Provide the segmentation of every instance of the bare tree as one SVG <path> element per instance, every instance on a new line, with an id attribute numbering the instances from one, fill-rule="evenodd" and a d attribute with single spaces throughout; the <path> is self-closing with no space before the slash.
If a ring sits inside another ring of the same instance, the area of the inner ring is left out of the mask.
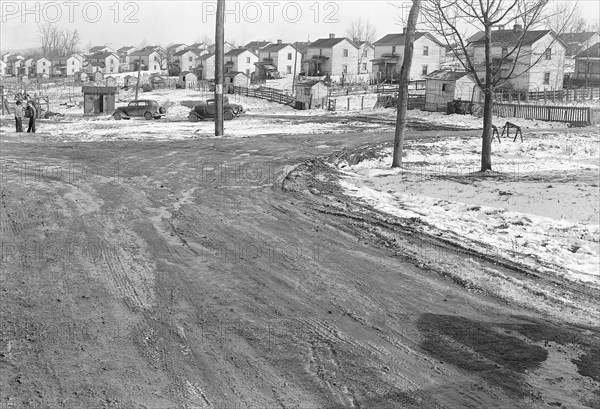
<path id="1" fill-rule="evenodd" d="M 214 36 L 208 35 L 209 34 L 204 34 L 200 39 L 199 41 L 202 42 L 208 46 L 213 45 L 214 43 Z"/>
<path id="2" fill-rule="evenodd" d="M 73 53 L 76 49 L 80 41 L 80 38 L 77 29 L 71 31 L 67 29 L 62 30 L 50 23 L 38 26 L 38 33 L 40 41 L 42 54 L 45 56 L 50 57 Z"/>
<path id="3" fill-rule="evenodd" d="M 421 4 L 421 0 L 413 0 L 408 19 L 405 42 L 403 63 L 401 67 L 398 98 L 397 117 L 395 133 L 393 159 L 392 164 L 392 168 L 401 166 L 402 160 L 408 98 L 408 86 L 410 79 L 410 73 L 413 57 L 415 33 Z"/>
<path id="4" fill-rule="evenodd" d="M 483 92 L 484 99 L 481 165 L 481 172 L 492 170 L 491 154 L 492 134 L 492 109 L 494 90 L 515 77 L 526 73 L 540 61 L 551 48 L 556 38 L 543 49 L 534 49 L 524 43 L 527 35 L 544 17 L 543 13 L 550 0 L 494 0 L 490 1 L 454 0 L 429 0 L 422 6 L 422 15 L 427 26 L 442 38 L 447 45 L 451 46 L 456 58 Z M 483 44 L 483 54 L 474 52 L 473 43 Z M 505 26 L 514 28 L 497 32 L 491 29 Z M 478 33 L 473 36 L 469 36 L 475 29 Z"/>
<path id="5" fill-rule="evenodd" d="M 371 44 L 375 41 L 377 33 L 375 26 L 371 24 L 368 20 L 364 21 L 360 18 L 359 18 L 352 21 L 346 31 L 347 37 L 354 41 L 362 43 L 356 45 L 360 47 L 359 50 L 357 65 L 358 68 L 357 73 L 361 72 L 360 68 L 365 57 L 365 52 L 367 45 Z"/>
<path id="6" fill-rule="evenodd" d="M 562 2 L 554 3 L 552 7 L 548 7 L 546 12 L 541 22 L 545 27 L 552 30 L 558 34 L 569 33 L 578 33 L 586 31 L 587 25 L 585 19 L 583 18 L 581 10 L 577 1 L 574 2 Z"/>
<path id="7" fill-rule="evenodd" d="M 363 21 L 360 17 L 351 22 L 349 26 L 346 31 L 347 37 L 361 41 L 366 41 L 372 43 L 375 41 L 377 33 L 375 26 L 371 24 L 369 20 Z"/>

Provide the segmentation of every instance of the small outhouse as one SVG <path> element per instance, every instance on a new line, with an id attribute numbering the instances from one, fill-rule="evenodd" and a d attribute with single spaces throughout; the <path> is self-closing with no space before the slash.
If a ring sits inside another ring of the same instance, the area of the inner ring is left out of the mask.
<path id="1" fill-rule="evenodd" d="M 83 86 L 82 91 L 84 98 L 84 114 L 104 114 L 111 115 L 115 109 L 115 96 L 117 91 L 117 87 L 95 86 Z"/>
<path id="2" fill-rule="evenodd" d="M 306 80 L 296 84 L 295 89 L 295 97 L 297 102 L 304 107 L 309 109 L 313 106 L 322 104 L 322 100 L 328 96 L 328 88 L 322 80 Z"/>

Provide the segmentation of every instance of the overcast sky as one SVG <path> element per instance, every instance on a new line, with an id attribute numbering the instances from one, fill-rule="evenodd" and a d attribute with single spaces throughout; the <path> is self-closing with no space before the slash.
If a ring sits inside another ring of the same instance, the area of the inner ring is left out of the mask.
<path id="1" fill-rule="evenodd" d="M 199 40 L 205 35 L 214 36 L 214 26 L 216 2 L 193 0 L 183 1 L 29 1 L 25 2 L 0 0 L 1 13 L 0 48 L 4 50 L 39 47 L 38 24 L 51 21 L 61 28 L 78 29 L 82 40 L 79 46 L 85 49 L 89 44 L 98 45 L 104 44 L 118 48 L 124 45 L 157 44 L 165 46 L 171 43 L 181 43 L 190 44 Z M 347 28 L 351 21 L 359 17 L 376 25 L 378 37 L 403 30 L 398 21 L 399 8 L 392 7 L 391 3 L 402 6 L 407 15 L 411 1 L 379 1 L 373 0 L 351 1 L 290 1 L 282 0 L 239 1 L 227 0 L 225 38 L 242 45 L 252 40 L 263 40 L 275 41 L 280 38 L 285 42 L 315 40 L 333 33 L 337 36 L 345 36 Z M 596 0 L 584 0 L 579 2 L 590 23 L 598 19 L 600 15 L 600 2 Z"/>

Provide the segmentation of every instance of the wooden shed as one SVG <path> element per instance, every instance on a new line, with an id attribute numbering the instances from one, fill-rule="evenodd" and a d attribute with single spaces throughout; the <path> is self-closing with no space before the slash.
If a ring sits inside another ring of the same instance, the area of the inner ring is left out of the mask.
<path id="1" fill-rule="evenodd" d="M 83 71 L 78 71 L 74 73 L 74 80 L 77 82 L 84 82 L 88 81 L 89 76 L 88 73 L 87 73 Z"/>
<path id="2" fill-rule="evenodd" d="M 82 92 L 84 96 L 84 114 L 107 114 L 109 115 L 113 113 L 115 109 L 115 96 L 117 91 L 117 87 L 93 86 L 82 86 Z"/>
<path id="3" fill-rule="evenodd" d="M 124 77 L 124 86 L 128 86 L 127 87 L 131 86 L 135 86 L 137 83 L 137 77 L 132 75 L 128 75 Z"/>
<path id="4" fill-rule="evenodd" d="M 480 90 L 473 78 L 465 71 L 441 70 L 437 70 L 426 76 L 425 75 L 426 83 L 425 106 L 424 110 L 429 111 L 440 111 L 445 112 L 450 101 L 458 100 L 472 102 L 478 102 L 480 98 Z"/>
<path id="5" fill-rule="evenodd" d="M 183 88 L 188 88 L 189 85 L 197 83 L 198 79 L 198 75 L 196 73 L 189 71 L 184 71 L 180 73 L 179 78 L 179 85 Z"/>
<path id="6" fill-rule="evenodd" d="M 99 71 L 94 71 L 96 72 L 91 73 L 89 78 L 90 78 L 91 81 L 103 81 L 104 79 L 104 75 L 103 73 Z"/>
<path id="7" fill-rule="evenodd" d="M 308 80 L 297 83 L 295 87 L 295 95 L 297 102 L 305 104 L 308 109 L 315 105 L 319 105 L 322 103 L 322 99 L 328 97 L 328 88 L 322 80 Z"/>
<path id="8" fill-rule="evenodd" d="M 106 86 L 109 87 L 113 87 L 117 86 L 117 82 L 116 78 L 112 77 L 113 76 L 109 76 L 105 78 Z"/>
<path id="9" fill-rule="evenodd" d="M 234 93 L 234 87 L 248 87 L 250 79 L 246 73 L 234 71 L 231 71 L 224 74 L 225 90 L 224 92 L 229 93 Z"/>

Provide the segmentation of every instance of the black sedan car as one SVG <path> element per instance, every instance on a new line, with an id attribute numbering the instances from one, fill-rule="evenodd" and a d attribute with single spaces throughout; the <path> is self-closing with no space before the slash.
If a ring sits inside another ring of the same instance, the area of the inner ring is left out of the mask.
<path id="1" fill-rule="evenodd" d="M 113 114 L 114 120 L 127 119 L 134 117 L 143 117 L 147 120 L 158 119 L 166 114 L 166 109 L 160 105 L 156 100 L 135 100 L 130 102 L 127 106 L 117 107 Z"/>
<path id="2" fill-rule="evenodd" d="M 209 118 L 214 118 L 216 113 L 215 99 L 210 99 L 205 102 L 195 105 L 190 112 L 187 119 L 191 122 L 197 122 L 197 121 Z M 243 107 L 239 104 L 229 103 L 228 98 L 225 96 L 223 107 L 223 120 L 231 120 L 241 115 L 244 111 Z"/>

